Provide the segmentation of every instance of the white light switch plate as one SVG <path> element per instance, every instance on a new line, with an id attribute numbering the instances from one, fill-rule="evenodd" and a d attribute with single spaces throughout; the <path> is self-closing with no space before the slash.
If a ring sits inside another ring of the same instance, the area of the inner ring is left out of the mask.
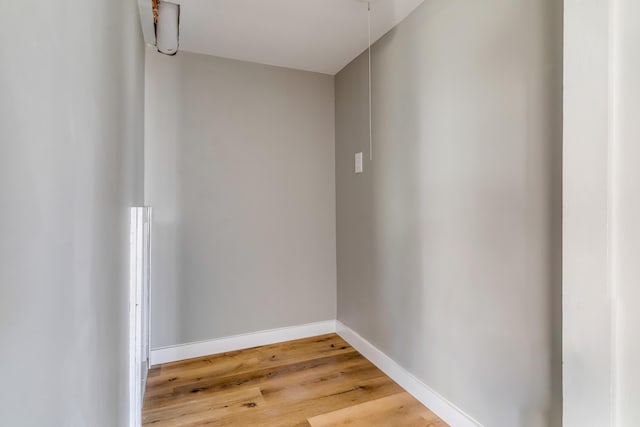
<path id="1" fill-rule="evenodd" d="M 363 152 L 359 152 L 355 154 L 355 173 L 363 173 Z"/>

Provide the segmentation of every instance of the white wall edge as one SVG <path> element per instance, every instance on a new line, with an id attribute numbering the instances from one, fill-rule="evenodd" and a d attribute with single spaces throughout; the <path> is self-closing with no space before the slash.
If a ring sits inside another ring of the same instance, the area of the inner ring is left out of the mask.
<path id="1" fill-rule="evenodd" d="M 210 340 L 154 349 L 151 351 L 150 364 L 155 365 L 204 356 L 266 345 L 336 332 L 336 320 L 331 320 L 267 330 Z"/>
<path id="2" fill-rule="evenodd" d="M 336 321 L 336 332 L 354 348 L 423 404 L 449 425 L 453 427 L 482 427 L 482 425 L 432 389 L 369 342 L 340 321 Z"/>

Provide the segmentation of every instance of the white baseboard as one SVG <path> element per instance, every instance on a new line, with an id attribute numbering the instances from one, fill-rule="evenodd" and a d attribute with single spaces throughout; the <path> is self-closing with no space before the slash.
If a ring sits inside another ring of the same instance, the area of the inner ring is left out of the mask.
<path id="1" fill-rule="evenodd" d="M 441 396 L 381 351 L 351 329 L 339 321 L 336 321 L 336 332 L 354 348 L 407 391 L 452 427 L 481 427 L 481 424 L 476 421 L 450 402 Z"/>
<path id="2" fill-rule="evenodd" d="M 205 341 L 153 349 L 150 355 L 150 365 L 155 365 L 204 356 L 282 342 L 336 332 L 336 320 L 329 320 L 314 323 L 268 330 L 238 335 Z"/>

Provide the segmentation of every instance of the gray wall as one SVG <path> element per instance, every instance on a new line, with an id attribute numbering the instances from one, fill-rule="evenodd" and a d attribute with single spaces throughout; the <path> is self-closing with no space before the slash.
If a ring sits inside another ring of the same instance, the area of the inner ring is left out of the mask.
<path id="1" fill-rule="evenodd" d="M 152 347 L 166 346 L 335 318 L 336 301 L 334 147 L 334 89 L 332 76 L 298 71 L 181 52 L 175 57 L 162 56 L 149 49 L 147 53 L 147 136 L 145 150 L 145 198 L 154 209 L 152 292 Z"/>
<path id="2" fill-rule="evenodd" d="M 104 2 L 69 0 L 50 2 L 22 0 L 0 2 L 0 148 L 0 378 L 0 409 L 3 425 L 44 427 L 125 426 L 127 421 L 128 331 L 128 306 L 129 206 L 142 202 L 143 78 L 144 58 L 136 2 L 128 0 Z"/>
<path id="3" fill-rule="evenodd" d="M 553 426 L 561 425 L 561 307 L 562 3 L 554 0 L 492 0 L 479 3 L 461 0 L 434 0 L 425 3 L 373 47 L 373 162 L 366 161 L 364 174 L 353 174 L 354 152 L 363 151 L 368 158 L 367 77 L 365 55 L 359 57 L 336 76 L 336 139 L 338 318 L 483 425 L 494 427 Z"/>

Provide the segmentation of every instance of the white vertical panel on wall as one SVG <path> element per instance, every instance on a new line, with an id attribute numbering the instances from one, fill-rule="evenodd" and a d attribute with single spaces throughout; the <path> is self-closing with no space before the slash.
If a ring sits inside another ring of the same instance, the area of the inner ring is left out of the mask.
<path id="1" fill-rule="evenodd" d="M 640 425 L 640 197 L 640 121 L 637 116 L 640 109 L 640 27 L 637 22 L 640 15 L 640 3 L 636 0 L 618 0 L 614 2 L 613 16 L 614 32 L 613 71 L 613 103 L 612 186 L 612 278 L 616 296 L 615 367 L 615 424 L 620 427 L 634 427 Z"/>
<path id="2" fill-rule="evenodd" d="M 566 0 L 565 5 L 564 223 L 564 352 L 564 426 L 597 426 L 633 427 L 640 424 L 640 317 L 638 307 L 640 299 L 640 264 L 637 257 L 640 252 L 640 176 L 638 165 L 640 157 L 640 123 L 637 116 L 640 106 L 640 31 L 637 26 L 640 4 L 633 0 L 584 1 Z"/>

